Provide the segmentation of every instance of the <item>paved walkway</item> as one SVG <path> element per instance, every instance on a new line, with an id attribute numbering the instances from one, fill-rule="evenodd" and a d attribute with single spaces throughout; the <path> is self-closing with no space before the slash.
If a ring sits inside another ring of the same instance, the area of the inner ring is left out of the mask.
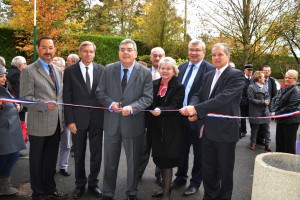
<path id="1" fill-rule="evenodd" d="M 250 136 L 249 134 L 250 130 L 248 123 L 248 133 L 245 138 L 244 138 L 237 143 L 236 154 L 236 158 L 234 176 L 233 200 L 250 200 L 251 198 L 254 163 L 255 156 L 261 153 L 265 153 L 263 146 L 258 146 L 256 151 L 249 150 Z M 9 197 L 0 197 L 0 200 L 20 200 L 31 199 L 29 195 L 30 191 L 29 184 L 29 164 L 28 159 L 19 159 L 14 169 L 12 177 L 12 185 L 21 189 L 18 195 Z M 156 183 L 154 177 L 154 165 L 152 159 L 151 159 L 143 177 L 139 184 L 138 200 L 152 200 L 151 194 L 153 190 L 157 190 L 160 188 Z M 124 152 L 122 151 L 119 168 L 116 193 L 114 199 L 117 200 L 122 200 L 126 198 L 125 192 L 126 190 L 126 162 Z M 56 175 L 57 189 L 69 192 L 70 199 L 72 199 L 72 192 L 74 188 L 74 161 L 72 157 L 70 160 L 70 169 L 72 173 L 70 177 L 65 177 L 58 173 Z M 190 197 L 183 197 L 182 194 L 188 185 L 187 186 L 172 191 L 172 200 L 202 200 L 203 196 L 203 188 L 202 184 L 198 192 Z M 275 149 L 274 143 L 275 129 L 275 123 L 271 122 L 271 135 L 272 141 L 271 143 L 272 149 Z M 98 199 L 88 192 L 86 192 L 81 199 L 86 200 L 94 200 Z M 102 186 L 102 178 L 103 170 L 101 167 L 101 172 L 99 178 L 100 179 L 99 183 L 100 189 Z M 191 153 L 190 160 L 190 164 L 192 164 L 193 157 Z M 89 166 L 88 160 L 85 166 Z M 87 158 L 90 158 L 87 153 Z M 174 173 L 177 171 L 174 168 Z"/>

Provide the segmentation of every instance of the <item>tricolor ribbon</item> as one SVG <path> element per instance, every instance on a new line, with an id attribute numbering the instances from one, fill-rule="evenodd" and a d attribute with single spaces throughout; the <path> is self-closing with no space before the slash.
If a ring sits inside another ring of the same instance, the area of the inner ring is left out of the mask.
<path id="1" fill-rule="evenodd" d="M 296 111 L 288 113 L 272 116 L 256 117 L 246 117 L 236 116 L 226 115 L 213 113 L 209 113 L 208 112 L 207 117 L 219 118 L 236 119 L 247 119 L 251 118 L 258 119 L 264 119 L 273 118 L 273 119 L 289 117 L 295 115 L 299 115 L 300 113 L 300 111 Z M 32 100 L 28 100 L 13 98 L 0 98 L 0 101 L 5 102 L 13 103 L 26 104 L 52 104 L 54 103 L 50 101 L 48 102 L 44 102 Z M 59 103 L 56 102 L 55 104 L 58 105 L 69 106 L 76 107 L 80 107 L 98 109 L 109 110 L 109 108 L 96 106 L 79 105 L 75 104 Z M 175 109 L 171 110 L 161 110 L 161 112 L 177 112 L 180 110 L 178 109 Z M 138 111 L 149 112 L 154 110 L 140 110 Z"/>

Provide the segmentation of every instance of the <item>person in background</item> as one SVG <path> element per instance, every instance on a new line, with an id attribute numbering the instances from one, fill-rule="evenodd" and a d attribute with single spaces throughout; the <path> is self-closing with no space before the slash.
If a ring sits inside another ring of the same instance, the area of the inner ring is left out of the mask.
<path id="1" fill-rule="evenodd" d="M 290 113 L 299 110 L 300 100 L 300 90 L 296 84 L 298 79 L 298 72 L 295 70 L 288 70 L 285 74 L 284 81 L 285 79 L 285 86 L 279 90 L 276 96 L 272 100 L 270 109 L 271 111 L 271 116 L 282 114 Z M 281 118 L 275 118 L 277 124 L 276 127 L 276 152 L 283 152 L 288 153 L 295 154 L 295 146 L 300 119 L 300 114 L 287 117 Z"/>
<path id="2" fill-rule="evenodd" d="M 61 137 L 60 145 L 59 150 L 59 169 L 60 173 L 64 176 L 70 176 L 71 174 L 70 170 L 68 168 L 68 164 L 71 146 L 71 138 L 69 129 L 67 128 L 65 124 L 64 125 L 64 131 Z M 61 57 L 54 57 L 52 62 L 57 66 L 58 66 L 62 73 L 64 73 L 65 65 L 65 60 Z"/>
<path id="3" fill-rule="evenodd" d="M 105 107 L 110 109 L 104 111 L 104 166 L 103 189 L 103 195 L 102 200 L 109 200 L 113 199 L 116 187 L 116 182 L 122 144 L 125 150 L 127 165 L 127 175 L 126 190 L 127 200 L 137 200 L 138 173 L 140 160 L 142 142 L 145 134 L 145 113 L 139 111 L 145 109 L 152 104 L 153 92 L 152 79 L 150 71 L 135 60 L 137 56 L 137 45 L 132 39 L 124 39 L 119 46 L 119 61 L 108 65 L 104 68 L 104 72 L 96 92 L 96 97 Z"/>
<path id="4" fill-rule="evenodd" d="M 73 198 L 77 199 L 81 197 L 85 190 L 86 184 L 88 184 L 88 189 L 97 197 L 101 197 L 102 193 L 98 185 L 98 176 L 100 171 L 102 159 L 103 126 L 103 109 L 94 109 L 82 107 L 64 106 L 65 123 L 72 134 L 72 139 L 74 148 L 75 168 L 75 184 L 76 186 L 73 192 Z M 97 101 L 95 94 L 96 89 L 104 71 L 103 66 L 94 62 L 96 50 L 95 44 L 89 41 L 85 41 L 80 44 L 79 49 L 80 62 L 70 66 L 65 69 L 63 81 L 63 97 L 64 103 L 89 106 L 103 107 L 102 104 Z M 87 140 L 89 141 L 90 159 L 90 164 L 89 177 L 86 176 L 85 163 Z"/>
<path id="5" fill-rule="evenodd" d="M 56 103 L 62 103 L 62 73 L 59 68 L 52 64 L 52 60 L 55 54 L 56 50 L 55 44 L 53 39 L 49 37 L 41 37 L 37 43 L 37 52 L 39 56 L 38 60 L 24 68 L 21 73 L 20 80 L 20 98 L 28 100 L 32 100 L 42 102 L 38 104 L 26 104 L 28 111 L 27 125 L 30 144 L 29 164 L 30 172 L 30 180 L 33 200 L 39 200 L 49 198 L 63 199 L 68 198 L 68 193 L 62 192 L 57 190 L 54 177 L 56 170 L 56 166 L 60 140 L 64 122 L 63 117 L 63 107 Z"/>
<path id="6" fill-rule="evenodd" d="M 147 130 L 146 132 L 142 147 L 139 170 L 139 179 L 141 179 L 148 164 L 151 150 L 152 146 L 152 135 L 147 133 Z M 165 57 L 165 52 L 163 48 L 159 47 L 155 47 L 151 49 L 150 58 L 151 64 L 152 62 L 152 67 L 150 68 L 152 77 L 152 80 L 156 80 L 160 78 L 161 77 L 158 69 L 158 65 L 160 60 Z M 156 165 L 155 170 L 155 174 L 156 180 L 159 185 L 162 185 L 162 177 L 161 170 Z"/>
<path id="7" fill-rule="evenodd" d="M 253 82 L 250 85 L 248 89 L 249 109 L 249 121 L 251 129 L 250 147 L 251 151 L 256 149 L 256 139 L 259 128 L 264 129 L 265 145 L 265 150 L 270 152 L 271 151 L 270 144 L 271 139 L 270 138 L 270 132 L 268 132 L 267 128 L 268 127 L 271 120 L 269 119 L 271 118 L 261 119 L 255 117 L 264 117 L 269 116 L 269 110 L 268 106 L 270 102 L 270 99 L 268 91 L 264 84 L 265 80 L 264 75 L 262 71 L 256 71 L 253 76 L 252 78 Z"/>
<path id="8" fill-rule="evenodd" d="M 230 61 L 229 64 L 232 68 L 236 68 L 235 64 L 233 63 L 235 62 Z"/>
<path id="9" fill-rule="evenodd" d="M 246 64 L 244 67 L 244 73 L 245 81 L 240 104 L 240 108 L 241 116 L 244 117 L 248 117 L 249 115 L 249 107 L 248 92 L 248 88 L 252 81 L 252 77 L 253 65 L 251 64 Z M 240 121 L 240 139 L 246 135 L 247 133 L 246 119 L 245 118 L 241 118 Z"/>
<path id="10" fill-rule="evenodd" d="M 177 81 L 178 68 L 174 59 L 170 57 L 165 57 L 160 60 L 158 69 L 160 73 L 161 78 L 153 82 L 153 104 L 146 110 L 151 110 L 151 114 L 147 115 L 148 134 L 151 134 L 152 138 L 152 155 L 154 163 L 161 169 L 162 173 L 163 191 L 159 192 L 154 192 L 151 196 L 156 197 L 162 196 L 162 199 L 169 200 L 171 191 L 171 183 L 173 174 L 172 169 L 180 164 L 181 155 L 182 137 L 183 139 L 182 126 L 183 122 L 180 113 L 176 112 L 164 112 L 164 110 L 172 110 L 181 108 L 184 98 L 184 86 Z"/>
<path id="11" fill-rule="evenodd" d="M 207 113 L 217 113 L 223 115 L 237 116 L 241 113 L 239 106 L 241 98 L 242 90 L 244 86 L 244 74 L 239 70 L 229 67 L 230 52 L 228 44 L 222 43 L 218 43 L 212 46 L 212 62 L 216 69 L 207 73 L 203 80 L 203 84 L 198 92 L 192 97 L 190 105 L 180 109 L 181 114 L 189 117 L 189 120 L 193 121 L 200 119 L 201 126 L 200 131 L 200 136 L 202 139 L 202 171 L 204 190 L 204 200 L 213 199 L 231 199 L 233 186 L 233 173 L 234 169 L 236 144 L 239 139 L 239 119 L 231 119 L 207 117 Z"/>
<path id="12" fill-rule="evenodd" d="M 200 126 L 198 122 L 190 122 L 187 117 L 182 117 L 183 123 L 182 131 L 184 136 L 183 138 L 183 145 L 181 151 L 181 161 L 179 165 L 176 173 L 176 177 L 172 183 L 172 188 L 175 188 L 185 186 L 188 180 L 189 156 L 191 146 L 193 146 L 193 164 L 191 174 L 190 184 L 189 185 L 183 194 L 184 196 L 193 195 L 197 191 L 200 186 L 202 182 L 201 156 L 202 148 L 202 141 L 199 137 Z M 204 42 L 200 40 L 191 40 L 188 45 L 188 55 L 189 61 L 182 64 L 179 67 L 178 81 L 185 86 L 185 95 L 183 103 L 183 107 L 189 105 L 192 97 L 201 87 L 203 83 L 202 82 L 207 73 L 215 69 L 213 65 L 204 59 L 206 52 L 206 46 Z"/>
<path id="13" fill-rule="evenodd" d="M 271 71 L 271 67 L 268 65 L 264 65 L 262 69 L 263 72 L 265 77 L 265 82 L 264 84 L 267 89 L 269 93 L 270 98 L 270 102 L 271 102 L 273 98 L 277 93 L 277 89 L 276 82 L 275 78 L 274 78 L 270 76 L 272 72 Z M 257 137 L 257 144 L 262 145 L 266 145 L 265 142 L 265 135 L 264 135 L 267 131 L 267 134 L 270 133 L 270 127 L 268 123 L 267 127 L 263 127 L 259 128 L 258 134 Z M 270 108 L 270 103 L 269 105 L 269 110 Z"/>
<path id="14" fill-rule="evenodd" d="M 12 195 L 18 193 L 18 190 L 12 186 L 10 181 L 11 177 L 12 170 L 16 163 L 18 159 L 20 151 L 26 148 L 22 134 L 22 131 L 18 112 L 19 113 L 22 108 L 22 106 L 18 104 L 8 102 L 4 102 L 0 101 L 0 134 L 1 138 L 0 143 L 0 196 L 5 195 Z M 6 84 L 6 78 L 7 72 L 4 66 L 0 65 L 0 98 L 13 98 L 5 86 Z"/>
<path id="15" fill-rule="evenodd" d="M 0 56 L 0 65 L 4 66 L 5 67 L 6 66 L 6 62 L 4 58 L 5 57 Z"/>
<path id="16" fill-rule="evenodd" d="M 147 68 L 147 63 L 143 61 L 138 61 L 138 63 L 139 63 L 145 67 Z"/>
<path id="17" fill-rule="evenodd" d="M 80 60 L 79 56 L 78 55 L 73 53 L 74 54 L 70 54 L 67 58 L 66 64 L 66 68 L 79 62 Z M 72 144 L 71 145 L 70 154 L 73 158 L 74 156 L 74 148 Z M 72 143 L 72 141 L 69 142 Z"/>

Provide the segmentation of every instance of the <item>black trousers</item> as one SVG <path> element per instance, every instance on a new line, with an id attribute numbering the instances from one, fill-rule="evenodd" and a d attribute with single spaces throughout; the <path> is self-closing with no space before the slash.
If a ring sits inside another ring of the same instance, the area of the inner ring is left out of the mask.
<path id="1" fill-rule="evenodd" d="M 56 170 L 56 165 L 58 153 L 60 137 L 61 137 L 59 121 L 57 127 L 57 128 L 54 134 L 50 136 L 41 137 L 37 136 L 33 136 L 29 135 L 30 145 L 29 161 L 30 171 L 30 179 L 31 187 L 33 192 L 32 197 L 33 200 L 37 199 L 41 196 L 47 195 L 51 194 L 56 191 L 56 185 L 54 177 Z"/>
<path id="2" fill-rule="evenodd" d="M 202 139 L 202 166 L 203 182 L 205 194 L 203 200 L 209 200 L 213 199 L 215 200 L 219 199 L 226 200 L 230 200 L 232 195 L 233 185 L 233 174 L 235 158 L 235 154 L 236 142 L 230 143 L 226 143 L 214 142 L 206 138 L 204 133 L 204 137 Z"/>
<path id="3" fill-rule="evenodd" d="M 240 106 L 240 110 L 241 114 L 242 117 L 246 117 L 249 116 L 249 106 Z M 241 124 L 240 129 L 240 133 L 245 133 L 246 135 L 247 131 L 246 124 L 246 119 L 241 119 L 240 122 Z"/>
<path id="4" fill-rule="evenodd" d="M 299 123 L 286 124 L 284 123 L 277 123 L 276 130 L 276 152 L 283 152 L 288 153 L 295 154 L 295 148 L 297 135 L 297 131 L 299 126 Z"/>
<path id="5" fill-rule="evenodd" d="M 189 156 L 191 144 L 193 147 L 193 155 L 194 153 L 193 162 L 193 166 L 191 176 L 190 185 L 199 188 L 202 182 L 201 160 L 202 148 L 202 139 L 198 138 L 200 133 L 198 129 L 194 130 L 189 126 L 189 122 L 185 121 L 183 128 L 183 143 L 180 164 L 178 165 L 178 169 L 175 175 L 176 175 L 176 181 L 182 182 L 186 182 L 188 178 L 187 171 L 188 173 L 189 163 Z"/>
<path id="6" fill-rule="evenodd" d="M 76 187 L 84 188 L 88 181 L 88 187 L 94 187 L 98 185 L 98 177 L 100 170 L 102 158 L 102 151 L 103 133 L 103 129 L 101 129 L 90 126 L 87 130 L 78 130 L 76 134 L 72 134 L 72 138 L 74 151 L 75 169 L 75 179 L 76 179 L 75 183 Z M 87 180 L 85 169 L 85 160 L 86 150 L 87 138 L 89 139 L 90 161 L 90 173 Z"/>

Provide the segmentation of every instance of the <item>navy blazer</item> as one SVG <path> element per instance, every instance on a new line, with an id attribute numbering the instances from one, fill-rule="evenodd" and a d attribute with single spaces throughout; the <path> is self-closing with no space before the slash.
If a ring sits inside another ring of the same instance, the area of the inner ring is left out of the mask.
<path id="1" fill-rule="evenodd" d="M 65 69 L 64 73 L 63 84 L 63 99 L 64 103 L 70 104 L 74 104 L 92 106 L 103 107 L 101 103 L 96 99 L 95 92 L 104 70 L 103 66 L 93 63 L 93 83 L 90 95 L 89 94 L 84 78 L 80 69 L 79 63 L 77 63 Z M 100 109 L 95 109 L 80 107 L 64 106 L 64 113 L 66 126 L 71 123 L 76 123 L 76 127 L 80 130 L 84 130 L 88 128 L 89 124 L 97 128 L 103 129 L 103 119 L 104 111 Z"/>
<path id="2" fill-rule="evenodd" d="M 207 117 L 206 115 L 209 113 L 214 113 L 233 116 L 240 116 L 240 104 L 241 96 L 244 85 L 244 77 L 243 73 L 239 70 L 227 67 L 223 72 L 216 83 L 214 88 L 210 96 L 209 95 L 211 86 L 215 72 L 215 70 L 207 73 L 208 74 L 204 77 L 201 89 L 197 93 L 191 100 L 191 104 L 194 105 L 198 116 L 204 126 L 204 136 L 208 139 L 215 142 L 223 142 L 227 143 L 239 141 L 239 119 L 219 118 Z"/>

